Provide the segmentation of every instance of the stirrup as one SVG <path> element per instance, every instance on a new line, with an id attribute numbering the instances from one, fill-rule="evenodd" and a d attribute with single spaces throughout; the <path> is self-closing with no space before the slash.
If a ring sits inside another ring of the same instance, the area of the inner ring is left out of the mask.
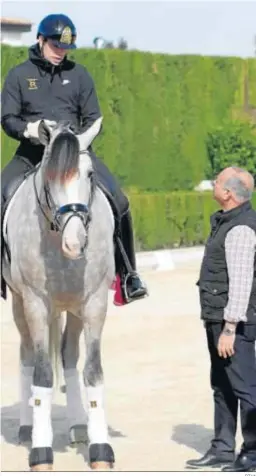
<path id="1" fill-rule="evenodd" d="M 136 271 L 131 271 L 126 274 L 123 280 L 123 282 L 121 282 L 122 292 L 123 290 L 124 297 L 127 303 L 131 302 L 134 300 L 140 299 L 144 297 L 144 296 L 148 296 L 148 291 L 146 286 L 145 283 L 144 284 Z M 145 291 L 140 295 L 138 296 L 134 296 L 130 297 L 129 295 L 129 291 L 128 290 L 129 286 L 128 282 L 130 278 L 132 279 L 137 277 Z"/>

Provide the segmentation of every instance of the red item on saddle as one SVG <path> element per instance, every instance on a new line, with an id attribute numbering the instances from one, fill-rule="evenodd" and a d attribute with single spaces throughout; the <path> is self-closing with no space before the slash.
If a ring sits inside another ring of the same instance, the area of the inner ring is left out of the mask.
<path id="1" fill-rule="evenodd" d="M 113 300 L 114 305 L 119 306 L 126 304 L 126 303 L 123 297 L 121 285 L 121 280 L 119 275 L 117 273 L 116 279 L 112 284 L 111 289 L 115 290 L 115 292 Z"/>

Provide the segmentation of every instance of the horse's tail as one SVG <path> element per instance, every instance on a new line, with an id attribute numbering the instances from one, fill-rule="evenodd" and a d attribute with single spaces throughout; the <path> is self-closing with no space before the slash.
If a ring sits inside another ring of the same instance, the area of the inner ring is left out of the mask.
<path id="1" fill-rule="evenodd" d="M 61 346 L 62 334 L 63 316 L 61 313 L 58 317 L 54 317 L 51 321 L 49 328 L 49 353 L 52 365 L 53 370 L 54 382 L 54 386 L 55 388 L 59 387 L 60 377 L 60 370 L 62 369 L 61 356 Z"/>

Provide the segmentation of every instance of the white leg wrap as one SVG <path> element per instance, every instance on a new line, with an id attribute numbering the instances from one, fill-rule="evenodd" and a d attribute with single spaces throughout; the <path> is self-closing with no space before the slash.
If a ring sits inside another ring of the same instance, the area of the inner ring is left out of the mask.
<path id="1" fill-rule="evenodd" d="M 20 367 L 20 426 L 32 426 L 33 420 L 33 412 L 31 406 L 29 405 L 29 401 L 31 397 L 31 388 L 33 380 L 33 376 L 34 368 L 32 367 L 26 367 L 22 365 Z"/>
<path id="2" fill-rule="evenodd" d="M 33 419 L 32 442 L 32 448 L 45 447 L 52 447 L 53 435 L 51 419 L 51 414 L 52 396 L 53 390 L 52 388 L 38 387 L 32 385 L 32 398 L 30 399 L 30 403 L 33 407 Z"/>
<path id="3" fill-rule="evenodd" d="M 77 369 L 69 369 L 64 371 L 64 375 L 66 386 L 67 413 L 68 422 L 70 427 L 79 424 L 87 424 L 87 418 L 84 407 L 82 401 L 80 380 L 79 379 L 79 374 Z"/>
<path id="4" fill-rule="evenodd" d="M 87 394 L 88 410 L 88 433 L 90 444 L 95 443 L 108 443 L 108 429 L 105 414 L 103 402 L 103 384 L 95 387 L 86 387 Z"/>

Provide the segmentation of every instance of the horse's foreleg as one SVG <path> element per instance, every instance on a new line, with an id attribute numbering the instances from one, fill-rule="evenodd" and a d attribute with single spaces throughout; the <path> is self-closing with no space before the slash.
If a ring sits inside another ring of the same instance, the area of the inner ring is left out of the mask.
<path id="1" fill-rule="evenodd" d="M 22 298 L 13 292 L 12 297 L 12 308 L 14 320 L 20 335 L 21 340 L 20 347 L 20 417 L 19 440 L 20 443 L 31 441 L 33 417 L 32 413 L 32 409 L 29 404 L 29 400 L 31 396 L 31 388 L 33 379 L 34 365 L 34 350 L 27 323 L 25 319 Z"/>
<path id="2" fill-rule="evenodd" d="M 114 452 L 108 441 L 108 427 L 105 414 L 104 403 L 104 385 L 103 372 L 101 362 L 101 335 L 105 319 L 107 308 L 107 290 L 100 294 L 99 292 L 94 296 L 90 300 L 86 307 L 85 316 L 86 314 L 86 320 L 84 328 L 85 332 L 86 350 L 86 360 L 83 374 L 87 395 L 88 421 L 89 452 L 90 464 L 93 469 L 109 468 L 113 466 L 114 462 Z"/>
<path id="3" fill-rule="evenodd" d="M 53 387 L 53 372 L 49 354 L 49 338 L 48 311 L 43 301 L 34 296 L 29 295 L 24 302 L 24 309 L 30 333 L 33 343 L 35 355 L 35 359 L 32 389 L 32 396 L 30 402 L 33 408 L 32 446 L 29 457 L 29 465 L 32 471 L 43 471 L 52 469 L 53 459 L 53 453 L 52 449 L 53 435 L 51 417 L 51 411 Z"/>
<path id="4" fill-rule="evenodd" d="M 82 320 L 67 312 L 67 317 L 66 326 L 62 338 L 62 344 L 61 349 L 65 383 L 66 387 L 67 415 L 70 431 L 69 429 L 70 443 L 73 444 L 87 442 L 87 415 L 86 415 L 82 400 L 80 383 L 78 370 L 76 369 L 79 356 L 79 340 L 83 327 Z"/>
<path id="5" fill-rule="evenodd" d="M 108 427 L 105 414 L 104 401 L 104 385 L 102 368 L 101 363 L 100 340 L 95 338 L 91 334 L 89 338 L 90 331 L 87 328 L 87 357 L 84 372 L 84 379 L 87 395 L 88 421 L 88 435 L 90 444 L 89 449 L 90 464 L 92 468 L 111 467 L 114 462 L 114 454 L 112 449 L 108 442 Z"/>

